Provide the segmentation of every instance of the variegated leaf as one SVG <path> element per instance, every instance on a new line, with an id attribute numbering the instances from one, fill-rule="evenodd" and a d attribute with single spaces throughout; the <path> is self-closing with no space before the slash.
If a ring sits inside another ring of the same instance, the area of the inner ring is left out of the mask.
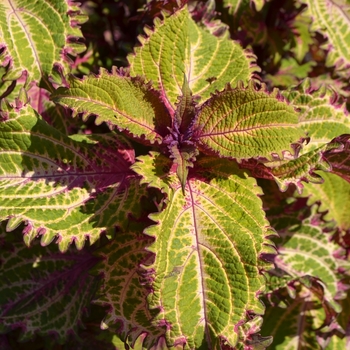
<path id="1" fill-rule="evenodd" d="M 77 118 L 72 118 L 69 110 L 60 105 L 56 104 L 50 100 L 50 95 L 49 91 L 43 88 L 37 86 L 33 86 L 26 93 L 28 97 L 28 101 L 33 109 L 40 114 L 45 121 L 50 125 L 54 127 L 61 132 L 67 135 L 71 135 L 77 133 L 77 131 L 81 130 L 81 121 Z"/>
<path id="2" fill-rule="evenodd" d="M 342 295 L 342 288 L 339 283 L 341 277 L 338 270 L 341 262 L 334 257 L 334 254 L 339 247 L 330 241 L 330 234 L 322 230 L 322 223 L 320 226 L 320 219 L 315 216 L 310 220 L 305 220 L 301 223 L 290 226 L 279 232 L 281 238 L 276 243 L 279 254 L 274 260 L 276 269 L 271 272 L 275 276 L 274 290 L 268 292 L 268 298 L 275 306 L 267 306 L 262 332 L 274 336 L 272 348 L 279 349 L 297 349 L 301 348 L 310 349 L 321 349 L 319 340 L 322 335 L 326 338 L 327 327 L 335 327 L 334 318 L 341 310 L 337 299 Z M 269 282 L 270 288 L 274 286 Z M 285 219 L 282 215 L 281 220 Z"/>
<path id="3" fill-rule="evenodd" d="M 330 242 L 331 236 L 322 231 L 322 226 L 317 217 L 313 217 L 314 222 L 305 219 L 301 224 L 297 224 L 279 232 L 280 239 L 275 240 L 279 254 L 275 259 L 275 265 L 283 270 L 296 279 L 305 276 L 314 276 L 318 278 L 323 285 L 324 295 L 324 301 L 332 304 L 336 309 L 340 308 L 333 304 L 338 292 L 338 282 L 340 278 L 337 269 L 339 265 L 336 258 L 333 255 L 339 247 L 334 243 Z"/>
<path id="4" fill-rule="evenodd" d="M 336 142 L 332 142 L 313 150 L 294 159 L 288 160 L 282 160 L 266 162 L 263 164 L 253 160 L 246 161 L 241 163 L 241 167 L 249 169 L 255 177 L 270 179 L 274 179 L 282 192 L 286 191 L 290 184 L 294 184 L 300 195 L 304 186 L 302 182 L 320 183 L 324 182 L 321 176 L 315 172 L 316 170 L 331 171 L 332 167 L 329 163 L 326 154 L 332 150 L 336 150 L 342 147 L 340 143 Z"/>
<path id="5" fill-rule="evenodd" d="M 281 94 L 289 101 L 291 105 L 298 109 L 299 113 L 299 127 L 304 130 L 310 138 L 309 144 L 303 146 L 300 153 L 304 154 L 312 150 L 328 143 L 334 138 L 343 134 L 350 133 L 350 120 L 345 106 L 338 103 L 335 92 L 327 86 L 323 86 L 316 91 L 312 89 L 310 81 L 307 79 L 296 89 L 286 91 Z"/>
<path id="6" fill-rule="evenodd" d="M 53 74 L 53 68 L 55 63 L 68 67 L 67 63 L 64 56 L 67 54 L 75 54 L 83 51 L 86 47 L 78 41 L 82 36 L 78 25 L 86 21 L 87 17 L 81 13 L 79 7 L 66 1 L 60 0 L 47 1 L 43 0 L 34 1 L 28 0 L 6 0 L 0 2 L 0 46 L 6 49 L 7 62 L 11 62 L 11 67 L 2 79 L 9 81 L 18 79 L 21 75 L 23 71 L 27 71 L 29 80 L 40 81 L 42 77 Z"/>
<path id="7" fill-rule="evenodd" d="M 130 70 L 132 75 L 141 75 L 152 81 L 162 93 L 169 109 L 174 114 L 177 97 L 181 95 L 181 89 L 183 85 L 185 74 L 193 94 L 200 96 L 200 103 L 209 98 L 211 93 L 223 89 L 226 83 L 236 85 L 239 80 L 246 82 L 251 79 L 257 69 L 254 65 L 254 57 L 245 51 L 235 42 L 228 40 L 228 36 L 220 37 L 214 36 L 204 29 L 198 26 L 191 18 L 186 6 L 161 21 L 156 19 L 154 31 L 146 30 L 147 37 L 140 37 L 141 47 L 136 48 L 134 54 L 129 56 Z"/>
<path id="8" fill-rule="evenodd" d="M 53 100 L 71 108 L 77 113 L 82 113 L 86 115 L 94 114 L 97 116 L 96 123 L 106 122 L 109 126 L 118 128 L 120 130 L 126 130 L 136 138 L 140 140 L 145 139 L 148 143 L 161 142 L 163 136 L 168 132 L 167 127 L 171 127 L 172 123 L 169 114 L 165 108 L 157 92 L 148 85 L 144 84 L 143 80 L 139 78 L 132 78 L 124 76 L 114 69 L 112 75 L 102 68 L 99 76 L 89 76 L 82 80 L 72 77 L 69 78 L 70 88 L 59 88 L 50 96 Z"/>
<path id="9" fill-rule="evenodd" d="M 338 301 L 343 309 L 337 319 L 342 331 L 337 334 L 339 336 L 332 336 L 329 342 L 327 349 L 336 350 L 340 350 L 347 349 L 350 345 L 350 335 L 348 331 L 350 328 L 350 292 L 348 289 L 346 295 L 342 300 Z"/>
<path id="10" fill-rule="evenodd" d="M 305 184 L 302 196 L 304 197 L 308 197 L 308 205 L 312 205 L 316 202 L 320 202 L 320 208 L 319 210 L 327 213 L 324 217 L 325 220 L 334 220 L 337 226 L 342 230 L 346 230 L 350 228 L 350 219 L 349 215 L 350 201 L 350 183 L 343 179 L 337 175 L 330 173 L 322 173 L 322 178 L 324 179 L 324 183 L 320 184 L 315 184 L 311 183 Z"/>
<path id="11" fill-rule="evenodd" d="M 322 350 L 316 335 L 315 329 L 321 325 L 325 316 L 322 309 L 319 300 L 304 286 L 294 299 L 288 298 L 288 308 L 283 308 L 267 306 L 262 329 L 262 334 L 272 335 L 274 340 L 269 349 L 278 350 L 296 350 L 300 349 L 307 350 Z"/>
<path id="12" fill-rule="evenodd" d="M 293 31 L 296 35 L 295 37 L 296 45 L 291 49 L 295 56 L 296 60 L 300 63 L 305 60 L 305 56 L 309 54 L 310 47 L 314 42 L 314 34 L 309 30 L 312 20 L 311 18 L 306 15 L 304 11 L 299 13 L 294 20 L 293 25 Z M 307 63 L 309 63 L 309 67 L 315 64 L 312 61 Z M 305 75 L 301 78 L 306 78 L 307 75 Z M 288 85 L 285 86 L 288 87 Z"/>
<path id="13" fill-rule="evenodd" d="M 99 278 L 89 274 L 89 270 L 97 263 L 98 259 L 86 251 L 79 252 L 71 250 L 62 255 L 55 246 L 41 247 L 37 240 L 30 249 L 21 242 L 1 245 L 0 292 L 0 333 L 6 333 L 11 330 L 20 329 L 19 340 L 23 342 L 31 339 L 37 335 L 48 338 L 56 337 L 59 344 L 64 344 L 73 333 L 76 337 L 83 316 L 90 304 L 99 283 Z"/>
<path id="14" fill-rule="evenodd" d="M 291 58 L 284 58 L 281 60 L 281 64 L 279 69 L 277 73 L 271 74 L 267 74 L 265 78 L 265 82 L 267 80 L 273 86 L 284 89 L 289 88 L 298 84 L 302 78 L 303 79 L 307 77 L 309 72 L 311 71 L 314 64 L 312 61 L 301 64 L 294 58 L 290 57 Z"/>
<path id="15" fill-rule="evenodd" d="M 311 17 L 311 30 L 321 32 L 328 40 L 322 47 L 327 51 L 327 66 L 336 66 L 337 72 L 349 78 L 350 56 L 350 52 L 348 48 L 350 45 L 350 21 L 349 4 L 347 4 L 345 0 L 300 0 L 307 5 L 305 15 Z"/>
<path id="16" fill-rule="evenodd" d="M 350 345 L 350 341 L 349 336 L 346 336 L 342 338 L 334 334 L 330 339 L 328 344 L 327 345 L 326 350 L 340 350 L 347 349 Z"/>
<path id="17" fill-rule="evenodd" d="M 293 108 L 283 101 L 276 89 L 271 94 L 263 90 L 258 90 L 251 84 L 245 88 L 240 84 L 236 89 L 227 88 L 223 91 L 212 96 L 201 108 L 195 122 L 195 129 L 200 145 L 204 152 L 217 154 L 222 157 L 241 159 L 256 157 L 262 157 L 271 158 L 272 152 L 283 158 L 283 151 L 291 151 L 291 144 L 298 141 L 304 134 L 297 127 L 297 115 Z"/>
<path id="18" fill-rule="evenodd" d="M 155 253 L 155 263 L 149 267 L 153 282 L 152 287 L 153 291 L 149 296 L 150 307 L 160 311 L 154 323 L 165 327 L 168 346 L 183 344 L 185 349 L 196 349 L 200 347 L 219 350 L 221 342 L 226 342 L 232 346 L 244 343 L 240 328 L 247 320 L 247 312 L 257 315 L 263 314 L 263 307 L 257 297 L 262 288 L 263 281 L 259 271 L 263 263 L 259 258 L 260 254 L 271 249 L 264 245 L 270 242 L 264 237 L 269 235 L 268 225 L 261 207 L 261 200 L 257 197 L 261 193 L 253 178 L 249 178 L 245 172 L 239 170 L 233 161 L 209 158 L 196 162 L 196 170 L 191 170 L 186 185 L 184 197 L 179 181 L 172 170 L 169 174 L 171 162 L 157 153 L 152 153 L 150 157 L 142 157 L 133 165 L 133 169 L 143 176 L 143 181 L 154 187 L 161 188 L 167 196 L 166 208 L 159 213 L 150 215 L 156 223 L 144 232 L 155 238 L 155 242 L 149 249 Z M 248 325 L 247 334 L 251 334 Z M 195 172 L 196 176 L 190 176 Z"/>
<path id="19" fill-rule="evenodd" d="M 332 167 L 331 172 L 341 177 L 350 183 L 350 136 L 349 134 L 343 135 L 334 139 L 334 142 L 340 143 L 340 147 L 333 149 L 328 150 L 324 155 L 324 159 L 331 164 Z"/>
<path id="20" fill-rule="evenodd" d="M 158 312 L 157 310 L 149 310 L 146 297 L 149 292 L 149 288 L 141 283 L 140 279 L 142 275 L 140 264 L 147 264 L 151 263 L 153 259 L 153 255 L 144 249 L 151 244 L 152 239 L 142 234 L 142 228 L 135 224 L 128 228 L 127 232 L 118 234 L 110 244 L 99 250 L 98 255 L 104 260 L 100 264 L 96 266 L 96 270 L 104 276 L 103 286 L 98 296 L 94 301 L 95 304 L 109 307 L 108 313 L 101 324 L 101 328 L 105 329 L 109 327 L 114 328 L 123 340 L 133 344 L 141 334 L 148 334 L 144 339 L 142 345 L 148 348 L 157 343 L 160 337 L 165 333 L 164 329 L 154 326 L 151 322 Z"/>
<path id="21" fill-rule="evenodd" d="M 129 167 L 133 162 L 134 154 L 129 145 L 124 139 L 113 134 L 89 138 L 82 135 L 75 136 L 75 141 L 46 124 L 28 105 L 18 110 L 11 110 L 2 113 L 2 119 L 0 126 L 2 137 L 0 141 L 0 196 L 1 220 L 9 219 L 7 226 L 9 231 L 17 227 L 21 222 L 25 220 L 24 238 L 28 244 L 37 235 L 42 235 L 42 244 L 49 244 L 57 234 L 60 249 L 65 251 L 71 242 L 75 241 L 77 247 L 82 248 L 87 238 L 92 242 L 96 241 L 102 231 L 112 232 L 115 226 L 126 226 L 130 211 L 137 215 L 139 204 L 139 197 L 144 195 L 144 188 L 140 188 L 136 179 Z"/>

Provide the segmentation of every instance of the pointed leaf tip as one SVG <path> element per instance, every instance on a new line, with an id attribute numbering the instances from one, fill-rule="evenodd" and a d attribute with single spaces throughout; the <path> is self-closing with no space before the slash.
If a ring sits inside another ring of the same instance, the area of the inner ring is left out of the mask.
<path id="1" fill-rule="evenodd" d="M 190 167 L 193 167 L 193 163 L 195 158 L 198 154 L 198 152 L 194 146 L 189 146 L 178 149 L 178 145 L 175 145 L 170 148 L 171 158 L 173 158 L 173 161 L 176 165 L 176 173 L 181 184 L 183 194 L 185 195 L 185 189 L 188 175 Z"/>
<path id="2" fill-rule="evenodd" d="M 143 174 L 146 182 L 154 184 L 158 181 L 158 188 L 162 187 L 162 182 L 168 186 L 166 209 L 150 216 L 156 223 L 144 232 L 156 239 L 150 248 L 155 254 L 155 261 L 152 265 L 152 292 L 149 297 L 150 308 L 160 308 L 160 313 L 156 317 L 159 326 L 166 326 L 167 347 L 186 343 L 186 347 L 190 349 L 204 348 L 213 349 L 220 348 L 221 341 L 225 341 L 230 346 L 234 346 L 241 342 L 246 334 L 243 325 L 247 319 L 247 310 L 253 314 L 263 314 L 263 307 L 257 296 L 263 287 L 263 279 L 259 272 L 263 263 L 258 256 L 264 252 L 268 225 L 263 212 L 261 200 L 258 196 L 261 192 L 254 179 L 238 169 L 236 163 L 228 160 L 208 158 L 197 161 L 196 177 L 187 178 L 185 197 L 181 192 L 179 181 L 173 173 L 168 173 L 164 167 L 166 159 L 159 155 L 156 178 L 150 168 L 155 166 L 157 157 L 154 153 L 154 157 L 142 157 Z"/>
<path id="3" fill-rule="evenodd" d="M 139 141 L 148 143 L 161 142 L 163 138 L 168 132 L 168 127 L 172 127 L 172 122 L 170 116 L 161 99 L 158 92 L 153 89 L 150 84 L 146 84 L 142 78 L 138 77 L 132 78 L 117 71 L 110 73 L 102 69 L 99 76 L 90 76 L 86 77 L 82 80 L 72 77 L 70 79 L 70 89 L 60 88 L 53 93 L 51 98 L 56 102 L 73 109 L 77 113 L 93 114 L 97 116 L 96 122 L 99 123 L 105 122 L 109 125 L 125 131 L 130 134 Z"/>
<path id="4" fill-rule="evenodd" d="M 216 153 L 222 157 L 235 158 L 241 160 L 256 157 L 271 158 L 271 153 L 280 154 L 284 151 L 291 151 L 291 144 L 298 141 L 304 134 L 298 127 L 298 117 L 292 106 L 283 101 L 277 90 L 269 93 L 263 89 L 258 90 L 251 84 L 245 89 L 241 83 L 236 89 L 227 88 L 223 91 L 215 94 L 200 108 L 194 127 L 201 147 L 205 153 Z"/>
<path id="5" fill-rule="evenodd" d="M 161 93 L 171 114 L 175 113 L 177 97 L 181 95 L 181 88 L 183 84 L 183 76 L 186 75 L 191 90 L 194 95 L 200 96 L 198 103 L 203 103 L 216 89 L 223 89 L 227 81 L 235 86 L 240 79 L 247 83 L 258 69 L 254 64 L 255 57 L 242 49 L 240 45 L 225 37 L 216 37 L 206 29 L 196 24 L 191 17 L 187 5 L 183 7 L 162 21 L 157 21 L 153 32 L 149 33 L 148 37 L 142 39 L 141 46 L 135 49 L 134 54 L 128 56 L 131 75 L 144 75 L 148 81 L 158 82 L 157 88 Z"/>

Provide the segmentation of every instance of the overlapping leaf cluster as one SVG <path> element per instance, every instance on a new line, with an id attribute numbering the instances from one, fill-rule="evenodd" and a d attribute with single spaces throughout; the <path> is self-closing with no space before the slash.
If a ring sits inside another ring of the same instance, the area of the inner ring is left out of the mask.
<path id="1" fill-rule="evenodd" d="M 346 101 L 348 87 L 348 5 L 339 1 L 259 1 L 182 1 L 164 0 L 101 3 L 83 1 L 82 7 L 64 0 L 14 0 L 0 4 L 0 100 L 0 218 L 3 222 L 0 237 L 0 277 L 5 283 L 0 289 L 0 348 L 16 349 L 22 340 L 52 349 L 59 343 L 68 348 L 221 349 L 320 349 L 347 348 L 349 341 L 346 331 L 350 324 L 348 302 L 350 228 L 349 215 L 349 122 Z M 99 41 L 91 42 L 91 34 L 102 39 L 125 68 L 111 66 Z M 148 23 L 132 52 L 136 37 L 130 39 L 130 50 L 120 46 L 135 29 L 135 23 Z M 134 28 L 127 34 L 121 31 L 130 24 L 113 22 L 113 16 L 122 21 L 123 14 Z M 90 44 L 86 50 L 80 26 L 88 19 L 83 10 L 91 15 L 82 30 Z M 101 62 L 108 66 L 95 71 Z"/>

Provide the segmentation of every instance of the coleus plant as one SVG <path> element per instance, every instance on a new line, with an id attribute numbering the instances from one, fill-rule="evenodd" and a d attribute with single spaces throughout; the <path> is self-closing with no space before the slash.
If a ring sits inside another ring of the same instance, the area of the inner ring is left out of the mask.
<path id="1" fill-rule="evenodd" d="M 350 24 L 347 2 L 329 0 L 284 2 L 256 1 L 189 2 L 185 1 L 83 2 L 83 9 L 90 14 L 89 20 L 77 4 L 63 0 L 17 0 L 0 3 L 1 56 L 0 189 L 1 225 L 0 348 L 7 349 L 31 348 L 134 349 L 344 349 L 349 346 L 350 308 L 348 295 L 350 227 L 349 122 L 345 101 L 348 95 Z M 113 16 L 130 29 L 136 22 L 146 25 L 139 44 L 124 60 L 127 67 L 111 67 L 104 46 L 92 40 L 85 51 L 80 24 L 87 39 L 98 31 L 114 50 L 127 33 L 116 32 Z M 104 16 L 109 19 L 107 27 L 96 25 Z M 130 18 L 130 28 L 122 20 L 123 15 Z M 100 62 L 108 66 L 95 71 Z"/>

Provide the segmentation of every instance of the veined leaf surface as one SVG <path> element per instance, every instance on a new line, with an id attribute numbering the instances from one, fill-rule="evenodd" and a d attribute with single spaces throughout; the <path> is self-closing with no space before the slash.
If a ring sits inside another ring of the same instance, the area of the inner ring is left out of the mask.
<path id="1" fill-rule="evenodd" d="M 316 202 L 320 201 L 320 211 L 326 211 L 325 220 L 334 220 L 339 228 L 346 230 L 350 228 L 349 207 L 350 209 L 350 183 L 339 176 L 335 174 L 322 172 L 322 177 L 324 180 L 324 184 L 305 184 L 302 196 L 305 197 L 309 197 L 308 205 L 312 205 Z"/>
<path id="2" fill-rule="evenodd" d="M 21 243 L 13 243 L 1 246 L 0 293 L 0 333 L 6 333 L 13 329 L 20 328 L 20 341 L 29 340 L 38 334 L 44 337 L 56 336 L 60 344 L 65 343 L 72 334 L 77 335 L 83 314 L 89 306 L 100 280 L 88 273 L 90 269 L 97 263 L 98 259 L 87 252 L 68 251 L 65 255 L 58 252 L 55 246 L 43 247 L 36 241 L 30 249 Z"/>
<path id="3" fill-rule="evenodd" d="M 343 286 L 339 282 L 342 276 L 338 271 L 343 262 L 334 255 L 339 248 L 337 244 L 331 241 L 333 225 L 324 222 L 321 215 L 317 213 L 317 209 L 313 208 L 309 211 L 293 211 L 290 207 L 287 211 L 284 206 L 283 212 L 278 216 L 274 215 L 277 223 L 283 227 L 278 230 L 279 238 L 274 239 L 279 254 L 275 257 L 274 262 L 276 269 L 272 271 L 272 276 L 277 275 L 277 280 L 280 285 L 273 292 L 268 294 L 269 299 L 272 303 L 285 307 L 267 306 L 263 331 L 274 337 L 274 349 L 319 349 L 317 336 L 320 328 L 331 325 L 335 316 L 341 309 L 337 300 L 343 293 Z M 307 215 L 303 221 L 299 220 L 303 215 Z M 285 280 L 283 284 L 282 275 Z"/>
<path id="4" fill-rule="evenodd" d="M 276 181 L 283 192 L 291 182 L 297 186 L 299 192 L 301 193 L 303 186 L 300 181 L 316 183 L 323 182 L 322 177 L 315 173 L 315 170 L 324 170 L 329 171 L 333 168 L 329 165 L 334 161 L 335 170 L 339 168 L 339 172 L 346 174 L 345 156 L 347 153 L 346 149 L 339 154 L 343 140 L 333 139 L 337 136 L 346 133 L 350 133 L 350 123 L 345 106 L 338 104 L 335 98 L 335 92 L 325 86 L 316 91 L 311 88 L 310 80 L 306 79 L 301 85 L 294 89 L 282 93 L 287 100 L 299 111 L 299 126 L 310 139 L 308 143 L 303 145 L 299 153 L 299 157 L 295 159 L 278 161 L 265 163 L 266 167 L 259 164 L 253 171 L 259 177 L 258 171 L 267 175 L 271 175 Z M 344 167 L 344 171 L 340 169 Z"/>
<path id="5" fill-rule="evenodd" d="M 286 191 L 290 184 L 294 184 L 300 194 L 303 188 L 302 182 L 322 183 L 324 179 L 314 171 L 317 170 L 330 171 L 332 167 L 330 165 L 325 159 L 325 155 L 329 150 L 338 148 L 340 144 L 336 142 L 334 143 L 326 144 L 305 154 L 303 154 L 297 158 L 290 160 L 283 160 L 260 163 L 254 160 L 250 160 L 246 162 L 242 162 L 242 167 L 246 168 L 251 170 L 253 175 L 260 178 L 274 179 L 278 185 L 281 191 Z"/>
<path id="6" fill-rule="evenodd" d="M 325 300 L 332 303 L 338 291 L 338 285 L 339 277 L 337 274 L 338 263 L 336 258 L 332 254 L 337 250 L 337 246 L 330 241 L 330 235 L 323 232 L 319 226 L 312 225 L 312 223 L 303 221 L 302 225 L 296 225 L 279 233 L 280 239 L 275 240 L 279 254 L 275 260 L 275 264 L 292 276 L 296 278 L 302 277 L 306 275 L 315 276 L 324 284 Z"/>
<path id="7" fill-rule="evenodd" d="M 307 6 L 305 15 L 309 16 L 312 20 L 311 25 L 311 30 L 318 31 L 327 37 L 328 41 L 323 46 L 328 51 L 327 56 L 327 66 L 337 66 L 337 72 L 349 77 L 350 57 L 350 51 L 347 49 L 350 45 L 350 22 L 349 5 L 343 0 L 301 0 L 301 2 L 305 3 Z"/>
<path id="8" fill-rule="evenodd" d="M 235 89 L 227 89 L 212 96 L 202 107 L 198 114 L 195 124 L 195 128 L 201 147 L 206 151 L 225 157 L 244 159 L 255 157 L 270 157 L 272 153 L 281 155 L 283 151 L 291 151 L 291 143 L 296 142 L 302 137 L 303 133 L 297 127 L 297 115 L 293 108 L 279 98 L 277 90 L 270 94 L 264 91 L 257 91 L 251 84 L 245 89 L 241 84 Z"/>
<path id="9" fill-rule="evenodd" d="M 28 244 L 36 235 L 42 235 L 42 244 L 49 244 L 57 234 L 60 249 L 64 251 L 73 240 L 78 247 L 82 248 L 87 237 L 94 242 L 102 231 L 114 230 L 115 225 L 125 226 L 130 210 L 137 215 L 139 198 L 144 192 L 128 167 L 133 163 L 134 154 L 126 140 L 114 135 L 95 136 L 95 141 L 82 135 L 75 137 L 75 141 L 49 126 L 27 105 L 17 112 L 13 111 L 3 112 L 3 120 L 0 124 L 1 139 L 0 148 L 0 211 L 2 220 L 9 219 L 7 226 L 9 231 L 17 227 L 22 221 L 26 221 L 25 239 Z"/>
<path id="10" fill-rule="evenodd" d="M 257 296 L 263 287 L 263 280 L 259 270 L 263 263 L 259 259 L 259 255 L 268 248 L 263 245 L 269 242 L 265 237 L 269 232 L 259 196 L 261 192 L 254 179 L 249 177 L 244 171 L 239 170 L 234 161 L 210 158 L 196 162 L 196 177 L 191 177 L 191 170 L 186 184 L 184 197 L 179 179 L 173 173 L 167 174 L 171 163 L 164 156 L 154 153 L 149 157 L 142 157 L 133 165 L 133 169 L 143 176 L 143 181 L 154 187 L 162 188 L 168 197 L 165 210 L 150 216 L 157 224 L 146 229 L 145 233 L 155 237 L 155 242 L 149 249 L 155 253 L 155 263 L 148 268 L 154 270 L 153 292 L 149 296 L 150 308 L 161 308 L 156 320 L 157 324 L 165 327 L 168 345 L 184 345 L 186 349 L 219 349 L 222 340 L 233 346 L 242 341 L 239 337 L 239 327 L 247 321 L 247 312 L 254 314 L 262 314 L 264 309 Z"/>
<path id="11" fill-rule="evenodd" d="M 167 127 L 172 127 L 170 116 L 166 109 L 157 92 L 152 89 L 149 85 L 145 85 L 141 78 L 132 78 L 119 75 L 115 70 L 111 74 L 102 69 L 99 76 L 89 76 L 82 80 L 73 77 L 69 78 L 70 88 L 58 88 L 51 97 L 53 100 L 71 108 L 77 112 L 87 114 L 93 114 L 97 115 L 96 123 L 100 123 L 105 122 L 109 125 L 114 126 L 121 130 L 127 130 L 138 139 L 144 138 L 153 144 L 156 141 L 161 142 L 163 136 L 168 132 Z"/>
<path id="12" fill-rule="evenodd" d="M 64 0 L 55 0 L 51 1 L 39 0 L 35 1 L 27 0 L 5 0 L 0 2 L 0 46 L 5 46 L 8 59 L 12 62 L 11 68 L 3 79 L 6 80 L 14 80 L 19 78 L 23 71 L 27 71 L 30 80 L 40 81 L 43 76 L 52 74 L 53 66 L 57 62 L 64 66 L 66 65 L 62 53 L 67 54 L 75 54 L 84 51 L 85 46 L 80 43 L 76 40 L 82 37 L 78 24 L 82 23 L 88 18 L 81 14 L 79 8 L 70 4 Z"/>
<path id="13" fill-rule="evenodd" d="M 311 87 L 310 80 L 307 79 L 296 89 L 283 92 L 283 96 L 289 101 L 291 105 L 298 109 L 299 113 L 299 125 L 301 129 L 305 131 L 310 138 L 310 142 L 301 149 L 301 154 L 304 154 L 330 142 L 334 138 L 343 134 L 350 133 L 350 120 L 345 106 L 339 104 L 335 99 L 335 92 L 326 86 L 322 86 L 319 90 L 314 91 Z"/>
<path id="14" fill-rule="evenodd" d="M 129 56 L 130 70 L 132 75 L 141 75 L 154 82 L 164 96 L 169 110 L 174 112 L 177 99 L 181 94 L 185 73 L 192 93 L 200 96 L 199 102 L 205 101 L 214 91 L 223 89 L 226 83 L 236 85 L 239 80 L 246 82 L 251 79 L 253 74 L 257 69 L 253 64 L 253 56 L 244 51 L 237 43 L 229 40 L 226 36 L 220 38 L 211 34 L 203 28 L 199 27 L 191 18 L 186 6 L 174 14 L 165 18 L 163 22 L 156 20 L 154 31 L 147 31 L 148 38 L 140 37 L 142 46 L 137 48 L 134 54 Z"/>
<path id="15" fill-rule="evenodd" d="M 123 341 L 127 340 L 131 343 L 134 343 L 138 336 L 143 333 L 148 334 L 143 343 L 148 348 L 153 344 L 155 344 L 164 333 L 164 329 L 152 325 L 151 320 L 159 312 L 156 310 L 149 310 L 146 297 L 149 292 L 145 285 L 140 284 L 140 274 L 142 277 L 142 272 L 140 266 L 141 263 L 146 264 L 152 262 L 153 255 L 144 248 L 152 243 L 152 239 L 142 234 L 142 228 L 130 226 L 126 233 L 118 233 L 114 240 L 107 246 L 99 250 L 98 255 L 103 258 L 103 262 L 96 266 L 97 271 L 102 273 L 104 277 L 104 281 L 103 286 L 93 303 L 109 307 L 108 314 L 101 324 L 102 328 L 110 327 L 115 329 Z"/>

